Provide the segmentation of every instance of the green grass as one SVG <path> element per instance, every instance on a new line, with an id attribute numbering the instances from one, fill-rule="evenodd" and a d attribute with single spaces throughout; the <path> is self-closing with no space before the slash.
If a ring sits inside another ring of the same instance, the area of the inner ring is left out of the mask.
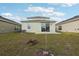
<path id="1" fill-rule="evenodd" d="M 33 56 L 36 51 L 40 48 L 45 48 L 45 35 L 43 34 L 39 34 L 35 35 L 37 34 L 25 33 L 8 33 L 4 34 L 0 34 L 0 55 L 3 56 Z M 65 56 L 63 55 L 68 56 L 79 56 L 79 33 L 64 33 L 60 34 L 51 34 L 47 35 L 48 37 L 47 36 L 48 41 L 47 44 L 47 48 L 52 50 L 53 48 L 53 51 L 54 55 L 59 56 Z M 32 46 L 26 44 L 27 41 L 31 39 L 36 39 L 40 42 L 36 45 Z"/>

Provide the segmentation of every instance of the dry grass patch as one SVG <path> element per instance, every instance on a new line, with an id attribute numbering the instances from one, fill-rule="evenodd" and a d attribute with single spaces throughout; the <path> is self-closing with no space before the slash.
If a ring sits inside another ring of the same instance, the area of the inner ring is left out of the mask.
<path id="1" fill-rule="evenodd" d="M 9 56 L 19 56 L 19 55 L 23 56 L 21 55 L 25 56 L 29 56 L 34 55 L 35 51 L 36 51 L 40 48 L 44 48 L 45 46 L 45 35 L 43 34 L 37 34 L 37 35 L 29 33 L 8 33 L 6 34 L 0 34 L 0 55 Z M 70 56 L 75 55 L 79 55 L 79 33 L 63 33 L 61 34 L 51 34 L 47 35 L 47 40 L 48 38 L 47 42 L 48 40 L 47 44 L 47 48 L 52 50 L 55 56 L 56 55 L 64 55 L 68 56 L 72 55 Z M 36 39 L 40 42 L 39 43 L 33 46 L 27 45 L 26 42 L 31 39 Z"/>

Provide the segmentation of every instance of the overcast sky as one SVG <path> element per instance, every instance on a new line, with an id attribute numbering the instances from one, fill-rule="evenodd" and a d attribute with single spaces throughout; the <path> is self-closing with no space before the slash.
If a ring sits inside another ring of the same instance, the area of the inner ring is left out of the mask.
<path id="1" fill-rule="evenodd" d="M 57 3 L 59 4 L 55 3 L 57 4 L 53 3 L 0 3 L 0 15 L 4 17 L 8 18 L 15 21 L 19 22 L 23 20 L 27 20 L 26 17 L 37 16 L 44 16 L 52 18 L 50 19 L 53 20 L 58 21 L 62 21 L 77 15 L 79 15 L 79 4 L 77 3 Z"/>

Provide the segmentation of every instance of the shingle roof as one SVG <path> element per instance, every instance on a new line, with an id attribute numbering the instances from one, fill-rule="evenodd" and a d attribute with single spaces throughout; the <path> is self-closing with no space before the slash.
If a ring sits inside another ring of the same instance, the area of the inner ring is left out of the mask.
<path id="1" fill-rule="evenodd" d="M 47 22 L 51 23 L 56 22 L 56 21 L 44 20 L 29 20 L 25 21 L 20 21 L 23 22 Z"/>
<path id="2" fill-rule="evenodd" d="M 79 15 L 75 16 L 71 18 L 60 22 L 55 25 L 59 25 L 71 22 L 79 20 Z"/>
<path id="3" fill-rule="evenodd" d="M 39 18 L 50 19 L 49 17 L 37 16 L 33 17 L 27 17 L 27 19 L 32 19 Z"/>
<path id="4" fill-rule="evenodd" d="M 37 16 L 33 17 L 27 17 L 27 19 L 34 19 L 32 20 L 20 21 L 23 22 L 48 22 L 52 23 L 57 21 L 51 21 L 49 17 Z M 42 20 L 41 21 L 41 19 L 42 19 Z"/>
<path id="5" fill-rule="evenodd" d="M 0 21 L 1 21 L 13 24 L 20 25 L 21 25 L 21 24 L 11 20 L 4 17 L 0 16 Z"/>

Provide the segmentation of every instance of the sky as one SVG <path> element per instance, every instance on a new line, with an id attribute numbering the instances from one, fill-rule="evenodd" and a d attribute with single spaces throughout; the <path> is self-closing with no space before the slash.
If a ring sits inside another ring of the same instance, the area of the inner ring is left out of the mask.
<path id="1" fill-rule="evenodd" d="M 79 15 L 79 4 L 77 3 L 0 3 L 0 16 L 3 16 L 4 17 L 12 20 L 18 22 L 25 20 L 27 20 L 27 17 L 40 16 L 50 17 L 50 20 L 54 20 L 59 22 L 70 18 L 74 16 L 75 16 Z"/>

